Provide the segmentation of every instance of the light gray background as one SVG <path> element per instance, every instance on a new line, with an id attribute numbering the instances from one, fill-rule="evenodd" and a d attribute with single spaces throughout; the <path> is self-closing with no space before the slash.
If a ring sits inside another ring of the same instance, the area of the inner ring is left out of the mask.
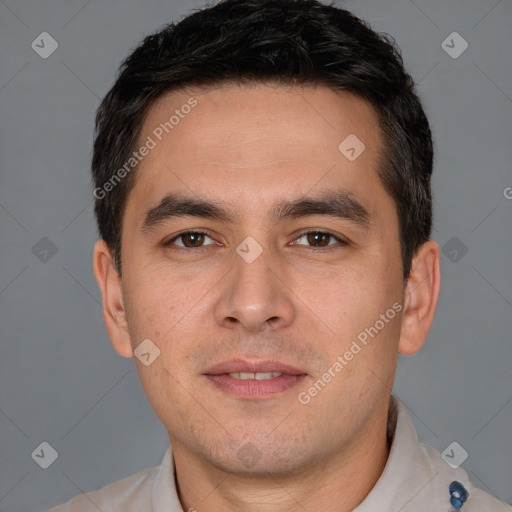
<path id="1" fill-rule="evenodd" d="M 1 0 L 0 5 L 0 125 L 1 176 L 0 199 L 0 313 L 1 317 L 0 400 L 0 510 L 6 512 L 39 511 L 160 462 L 168 437 L 144 398 L 132 360 L 125 360 L 115 353 L 104 330 L 99 293 L 91 268 L 92 247 L 97 236 L 92 213 L 92 189 L 89 176 L 93 120 L 99 101 L 113 82 L 118 64 L 144 35 L 204 4 L 199 1 L 127 0 Z M 505 197 L 507 188 L 512 186 L 512 115 L 512 4 L 510 0 L 354 0 L 338 3 L 366 19 L 376 29 L 393 35 L 402 49 L 406 64 L 414 77 L 431 120 L 437 150 L 434 180 L 435 204 L 435 240 L 446 249 L 442 259 L 443 286 L 436 320 L 427 345 L 419 355 L 400 359 L 395 391 L 409 408 L 421 439 L 442 450 L 455 440 L 470 453 L 463 465 L 477 485 L 512 504 L 512 271 L 511 200 Z M 45 440 L 58 451 L 58 459 L 47 469 L 40 468 L 30 456 L 33 450 Z M 42 59 L 30 46 L 42 31 L 50 32 L 60 46 L 48 59 Z M 440 45 L 455 30 L 470 44 L 457 60 L 449 56 Z M 57 253 L 43 263 L 31 249 L 44 236 L 57 247 Z M 468 251 L 460 259 L 462 243 Z"/>

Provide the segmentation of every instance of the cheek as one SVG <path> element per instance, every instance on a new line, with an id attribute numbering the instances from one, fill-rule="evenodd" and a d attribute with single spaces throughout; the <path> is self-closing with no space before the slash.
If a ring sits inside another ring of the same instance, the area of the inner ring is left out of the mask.
<path id="1" fill-rule="evenodd" d="M 357 354 L 349 353 L 350 361 L 350 370 L 345 372 L 346 376 L 358 366 L 378 366 L 384 363 L 384 359 L 391 363 L 394 359 L 400 331 L 400 316 L 392 306 L 396 303 L 400 303 L 400 294 L 392 274 L 386 271 L 383 265 L 376 262 L 372 267 L 358 268 L 354 267 L 336 272 L 315 281 L 309 280 L 303 282 L 297 294 L 303 301 L 306 307 L 304 313 L 313 320 L 314 329 L 317 333 L 319 348 L 324 351 L 331 362 L 335 361 L 337 357 L 351 350 Z"/>
<path id="2" fill-rule="evenodd" d="M 350 334 L 354 327 L 363 325 L 372 319 L 379 307 L 378 301 L 382 299 L 382 286 L 374 272 L 354 266 L 350 268 L 340 268 L 320 276 L 315 274 L 315 279 L 305 279 L 297 285 L 297 294 L 309 310 L 309 314 L 325 325 L 333 335 L 344 337 Z"/>
<path id="3" fill-rule="evenodd" d="M 163 268 L 159 272 L 159 268 L 147 273 L 140 273 L 127 283 L 126 292 L 129 298 L 131 316 L 139 323 L 152 324 L 167 324 L 178 321 L 176 317 L 182 316 L 184 311 L 197 301 L 196 295 L 198 294 L 186 279 L 181 279 L 170 272 L 168 268 Z"/>
<path id="4" fill-rule="evenodd" d="M 190 354 L 194 353 L 196 341 L 207 336 L 205 319 L 211 306 L 205 294 L 205 286 L 194 286 L 189 279 L 172 275 L 167 268 L 167 275 L 162 271 L 155 271 L 139 277 L 127 286 L 128 301 L 126 313 L 132 346 L 134 350 L 144 339 L 148 338 L 160 349 L 160 356 L 150 368 L 166 369 L 173 375 L 182 374 L 188 364 Z M 145 368 L 138 368 L 143 382 L 161 378 L 166 379 L 164 374 L 158 376 Z M 153 383 L 154 388 L 160 388 L 157 384 Z"/>
<path id="5" fill-rule="evenodd" d="M 162 340 L 177 320 L 177 297 L 166 287 L 164 282 L 151 279 L 141 279 L 126 286 L 125 295 L 125 305 L 126 315 L 132 346 L 137 346 L 143 339 L 148 338 L 161 347 Z"/>
<path id="6" fill-rule="evenodd" d="M 187 322 L 188 315 L 193 314 L 194 310 L 190 311 L 191 307 L 197 300 L 185 286 L 181 287 L 181 293 L 176 292 L 174 280 L 162 278 L 162 273 L 158 273 L 158 277 L 145 275 L 131 282 L 126 291 L 129 298 L 125 303 L 131 342 L 134 349 L 145 339 L 150 339 L 160 350 L 159 355 L 148 367 L 136 360 L 136 368 L 144 391 L 155 412 L 164 424 L 169 424 L 173 410 L 186 409 L 190 395 L 184 392 L 180 383 L 184 367 L 187 363 L 190 347 L 186 339 L 187 330 L 184 326 Z"/>

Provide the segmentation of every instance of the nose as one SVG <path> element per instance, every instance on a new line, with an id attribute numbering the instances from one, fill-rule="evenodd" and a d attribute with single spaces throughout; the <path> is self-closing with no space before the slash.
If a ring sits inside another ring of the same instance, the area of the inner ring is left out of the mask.
<path id="1" fill-rule="evenodd" d="M 237 254 L 234 255 L 233 267 L 224 280 L 219 283 L 222 288 L 215 306 L 215 320 L 221 326 L 227 328 L 238 328 L 243 327 L 247 332 L 257 333 L 267 329 L 278 329 L 289 326 L 293 321 L 296 313 L 293 298 L 293 292 L 286 277 L 284 268 L 271 258 L 269 251 L 265 250 L 253 261 L 247 262 Z"/>

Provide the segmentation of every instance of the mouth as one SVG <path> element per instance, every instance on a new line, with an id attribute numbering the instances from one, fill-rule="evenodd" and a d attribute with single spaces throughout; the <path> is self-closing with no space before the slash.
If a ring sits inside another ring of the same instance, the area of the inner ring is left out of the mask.
<path id="1" fill-rule="evenodd" d="M 240 380 L 266 380 L 284 375 L 279 372 L 259 372 L 255 373 L 247 372 L 233 372 L 228 374 L 232 378 Z"/>
<path id="2" fill-rule="evenodd" d="M 307 373 L 292 366 L 276 361 L 250 361 L 237 359 L 220 363 L 207 370 L 203 375 L 219 390 L 229 395 L 245 399 L 262 399 L 272 397 L 289 390 L 295 387 L 307 377 Z"/>

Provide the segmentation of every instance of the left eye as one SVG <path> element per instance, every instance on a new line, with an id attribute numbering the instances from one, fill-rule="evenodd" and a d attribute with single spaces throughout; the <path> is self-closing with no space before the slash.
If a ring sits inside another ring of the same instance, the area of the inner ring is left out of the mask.
<path id="1" fill-rule="evenodd" d="M 321 231 L 311 231 L 303 234 L 293 242 L 293 244 L 304 245 L 309 245 L 315 247 L 322 247 L 334 245 L 337 243 L 344 245 L 347 244 L 343 240 L 330 233 Z"/>
<path id="2" fill-rule="evenodd" d="M 181 247 L 190 248 L 194 248 L 201 247 L 205 245 L 211 245 L 216 242 L 204 232 L 189 231 L 181 234 L 168 241 L 166 245 L 175 245 Z M 206 239 L 210 240 L 210 243 L 205 243 Z"/>

